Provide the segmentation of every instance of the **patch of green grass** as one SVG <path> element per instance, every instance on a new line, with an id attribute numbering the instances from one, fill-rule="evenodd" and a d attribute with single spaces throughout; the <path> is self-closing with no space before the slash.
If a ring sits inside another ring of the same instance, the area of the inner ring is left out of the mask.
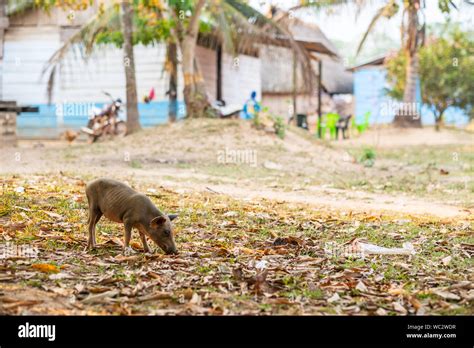
<path id="1" fill-rule="evenodd" d="M 135 169 L 139 169 L 143 168 L 142 163 L 138 160 L 137 160 L 134 159 L 130 161 L 129 164 L 130 167 Z"/>

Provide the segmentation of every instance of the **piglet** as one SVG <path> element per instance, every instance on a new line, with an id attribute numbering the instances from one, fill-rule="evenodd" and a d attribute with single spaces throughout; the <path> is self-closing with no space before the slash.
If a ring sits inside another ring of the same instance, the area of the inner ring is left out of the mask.
<path id="1" fill-rule="evenodd" d="M 147 196 L 137 192 L 128 186 L 120 182 L 111 179 L 101 178 L 88 183 L 86 187 L 86 192 L 89 208 L 89 236 L 87 249 L 91 249 L 96 246 L 95 229 L 97 223 L 103 215 L 114 222 L 123 223 L 125 227 L 124 252 L 129 250 L 129 244 L 131 237 L 132 228 L 136 228 L 139 232 L 145 253 L 150 251 L 146 239 L 147 236 L 157 244 L 166 254 L 177 254 L 177 250 L 172 229 L 171 221 L 175 219 L 178 215 L 166 215 L 159 211 Z"/>

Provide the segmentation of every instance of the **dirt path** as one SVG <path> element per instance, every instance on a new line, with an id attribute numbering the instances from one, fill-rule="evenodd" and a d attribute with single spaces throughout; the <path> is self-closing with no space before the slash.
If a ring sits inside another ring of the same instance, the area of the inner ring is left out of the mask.
<path id="1" fill-rule="evenodd" d="M 335 143 L 336 146 L 345 146 L 364 145 L 382 148 L 388 148 L 425 145 L 428 146 L 435 146 L 456 144 L 469 145 L 474 146 L 474 133 L 470 133 L 445 129 L 436 132 L 434 128 L 408 129 L 401 130 L 394 128 L 381 128 L 377 129 L 373 129 L 365 133 L 358 137 Z"/>
<path id="2" fill-rule="evenodd" d="M 326 207 L 339 211 L 345 211 L 375 213 L 398 213 L 421 216 L 429 216 L 441 218 L 467 218 L 473 215 L 474 211 L 460 207 L 399 195 L 377 194 L 359 191 L 337 189 L 318 186 L 307 187 L 289 192 L 265 188 L 251 188 L 247 185 L 213 185 L 194 184 L 186 187 L 182 182 L 162 181 L 163 185 L 178 191 L 209 191 L 230 196 L 239 199 L 265 199 L 293 203 L 301 203 L 308 204 L 314 209 Z"/>
<path id="3" fill-rule="evenodd" d="M 314 207 L 329 207 L 336 210 L 378 212 L 391 212 L 407 214 L 436 216 L 440 218 L 463 218 L 474 212 L 458 206 L 432 198 L 419 198 L 399 193 L 379 193 L 353 189 L 337 189 L 333 179 L 342 180 L 357 178 L 370 179 L 384 173 L 376 170 L 364 171 L 362 166 L 347 160 L 347 148 L 367 145 L 382 147 L 403 147 L 404 151 L 410 151 L 410 146 L 434 146 L 450 144 L 470 145 L 474 142 L 472 134 L 447 130 L 436 132 L 431 129 L 398 130 L 392 129 L 371 130 L 360 137 L 339 142 L 331 142 L 330 146 L 323 146 L 306 135 L 290 132 L 284 141 L 253 129 L 247 124 L 233 121 L 226 126 L 223 121 L 214 120 L 201 123 L 180 123 L 145 131 L 137 135 L 116 141 L 94 145 L 76 144 L 69 146 L 62 142 L 21 142 L 18 148 L 5 148 L 0 151 L 0 175 L 54 173 L 62 172 L 87 177 L 107 176 L 130 181 L 139 180 L 148 183 L 153 187 L 162 185 L 177 190 L 206 191 L 210 190 L 241 199 L 265 199 L 308 204 Z M 241 176 L 232 176 L 234 168 L 216 163 L 217 151 L 227 149 L 258 149 L 258 168 L 236 167 L 236 171 L 244 171 Z M 277 163 L 280 169 L 267 171 L 264 164 L 269 161 Z M 300 187 L 299 182 L 312 176 L 320 181 L 306 183 Z M 272 186 L 272 182 L 282 179 L 283 184 Z M 125 162 L 124 155 L 130 156 L 133 161 Z M 396 165 L 403 167 L 403 163 Z"/>

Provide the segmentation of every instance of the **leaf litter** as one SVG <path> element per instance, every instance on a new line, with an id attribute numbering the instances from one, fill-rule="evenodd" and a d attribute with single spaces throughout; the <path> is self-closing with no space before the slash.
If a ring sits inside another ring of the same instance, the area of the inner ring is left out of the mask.
<path id="1" fill-rule="evenodd" d="M 87 204 L 83 197 L 85 183 L 82 177 L 56 176 L 2 177 L 2 194 L 0 204 L 0 244 L 2 251 L 0 262 L 0 314 L 181 315 L 291 315 L 324 314 L 358 315 L 473 314 L 472 303 L 474 297 L 472 251 L 472 220 L 456 221 L 423 219 L 415 217 L 345 213 L 262 199 L 241 201 L 210 192 L 201 193 L 177 192 L 157 186 L 129 181 L 140 192 L 147 192 L 159 208 L 180 214 L 175 224 L 176 239 L 180 254 L 176 256 L 164 255 L 159 249 L 145 255 L 135 231 L 132 240 L 133 255 L 122 255 L 123 226 L 103 219 L 98 223 L 98 248 L 90 253 L 83 251 L 87 241 Z M 369 245 L 382 253 L 405 244 L 404 255 L 368 254 L 363 258 L 327 252 L 330 243 L 337 245 Z M 39 252 L 33 256 L 23 254 L 33 248 Z"/>

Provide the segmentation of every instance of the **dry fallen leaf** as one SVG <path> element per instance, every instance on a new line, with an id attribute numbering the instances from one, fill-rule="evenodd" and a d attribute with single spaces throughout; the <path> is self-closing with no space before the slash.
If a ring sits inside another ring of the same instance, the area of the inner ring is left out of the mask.
<path id="1" fill-rule="evenodd" d="M 442 263 L 447 266 L 451 262 L 452 258 L 452 256 L 448 256 L 442 259 Z"/>
<path id="2" fill-rule="evenodd" d="M 106 302 L 111 298 L 119 294 L 119 290 L 114 289 L 114 290 L 109 291 L 94 295 L 89 296 L 83 300 L 82 301 L 83 304 L 88 304 Z"/>
<path id="3" fill-rule="evenodd" d="M 36 263 L 38 264 L 33 264 L 31 267 L 39 271 L 46 273 L 58 273 L 60 270 L 56 265 L 44 263 Z"/>
<path id="4" fill-rule="evenodd" d="M 406 314 L 407 312 L 407 310 L 398 302 L 393 302 L 392 304 L 395 311 L 399 312 L 403 314 Z"/>
<path id="5" fill-rule="evenodd" d="M 413 296 L 411 296 L 409 300 L 410 300 L 410 302 L 414 308 L 414 309 L 418 311 L 422 306 L 422 305 L 418 299 L 417 299 Z"/>
<path id="6" fill-rule="evenodd" d="M 457 295 L 450 292 L 436 289 L 437 290 L 432 290 L 432 293 L 437 295 L 443 298 L 443 299 L 452 300 L 460 300 L 461 298 Z"/>
<path id="7" fill-rule="evenodd" d="M 332 296 L 327 300 L 329 303 L 333 303 L 339 301 L 340 299 L 340 295 L 339 297 L 338 293 L 334 293 L 333 296 Z"/>
<path id="8" fill-rule="evenodd" d="M 355 288 L 360 291 L 363 292 L 367 292 L 368 290 L 365 284 L 361 281 L 360 280 Z"/>

